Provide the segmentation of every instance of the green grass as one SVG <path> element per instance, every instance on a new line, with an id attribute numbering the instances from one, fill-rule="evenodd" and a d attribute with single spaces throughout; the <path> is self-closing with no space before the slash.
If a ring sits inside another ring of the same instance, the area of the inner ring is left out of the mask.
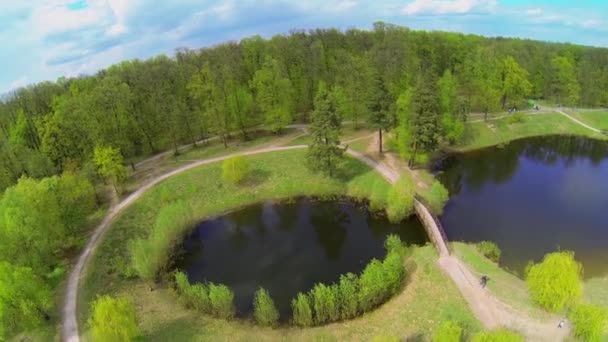
<path id="1" fill-rule="evenodd" d="M 570 115 L 591 126 L 601 130 L 608 130 L 608 112 L 602 111 L 570 111 L 570 110 L 566 112 Z"/>
<path id="2" fill-rule="evenodd" d="M 128 245 L 130 240 L 147 235 L 155 219 L 159 207 L 177 200 L 188 200 L 195 204 L 201 219 L 267 199 L 282 199 L 297 196 L 350 196 L 361 199 L 378 196 L 387 192 L 389 185 L 381 176 L 357 160 L 346 158 L 339 178 L 331 179 L 312 173 L 304 166 L 305 149 L 248 156 L 253 174 L 244 187 L 224 183 L 221 179 L 221 168 L 219 163 L 202 166 L 167 179 L 146 193 L 119 216 L 92 258 L 79 292 L 79 321 L 84 332 L 90 304 L 97 295 L 108 294 L 126 296 L 135 304 L 146 340 L 297 340 L 368 340 L 377 335 L 386 334 L 401 336 L 429 335 L 442 320 L 459 320 L 476 332 L 480 327 L 456 288 L 437 266 L 435 252 L 432 245 L 414 249 L 410 264 L 412 275 L 405 290 L 377 310 L 355 320 L 310 329 L 282 328 L 275 330 L 258 327 L 248 322 L 240 321 L 227 322 L 202 316 L 195 312 L 183 309 L 169 289 L 161 288 L 150 291 L 150 285 L 138 279 L 126 277 L 129 264 Z"/>
<path id="3" fill-rule="evenodd" d="M 601 139 L 607 138 L 600 134 L 595 133 L 588 129 L 557 113 L 542 114 L 526 115 L 525 122 L 509 124 L 507 118 L 483 122 L 467 123 L 465 136 L 460 144 L 452 148 L 457 151 L 465 151 L 502 144 L 514 140 L 528 137 L 548 135 L 556 135 L 560 134 L 569 135 L 578 135 Z"/>

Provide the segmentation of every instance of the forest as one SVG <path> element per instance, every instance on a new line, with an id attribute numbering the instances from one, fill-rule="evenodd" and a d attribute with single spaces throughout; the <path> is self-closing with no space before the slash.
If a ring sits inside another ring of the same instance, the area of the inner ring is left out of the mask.
<path id="1" fill-rule="evenodd" d="M 115 186 L 126 176 L 125 164 L 133 168 L 139 159 L 172 148 L 177 155 L 179 146 L 217 135 L 224 145 L 232 138 L 247 139 L 250 129 L 264 127 L 278 134 L 292 122 L 309 122 L 315 106 L 315 95 L 321 93 L 330 100 L 341 120 L 377 130 L 381 140 L 383 132 L 394 131 L 399 152 L 411 162 L 419 162 L 442 145 L 456 143 L 464 134 L 466 115 L 471 112 L 494 112 L 513 107 L 525 108 L 527 99 L 541 99 L 568 106 L 608 106 L 608 49 L 516 39 L 492 38 L 454 33 L 418 31 L 378 21 L 372 30 L 319 29 L 311 31 L 296 31 L 267 39 L 257 36 L 202 49 L 178 49 L 172 57 L 161 55 L 145 60 L 123 61 L 93 75 L 43 82 L 13 91 L 0 102 L 0 191 L 4 192 L 0 202 L 0 283 L 23 286 L 22 298 L 13 297 L 15 304 L 29 300 L 33 310 L 19 310 L 16 305 L 0 304 L 0 320 L 13 320 L 1 325 L 17 331 L 45 318 L 39 311 L 51 307 L 50 291 L 71 249 L 79 247 L 72 237 L 81 230 L 86 218 L 101 204 L 94 186 L 107 181 Z"/>

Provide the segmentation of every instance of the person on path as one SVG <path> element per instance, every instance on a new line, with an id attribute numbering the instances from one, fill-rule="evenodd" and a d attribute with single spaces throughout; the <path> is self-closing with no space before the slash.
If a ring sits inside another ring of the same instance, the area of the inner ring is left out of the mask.
<path id="1" fill-rule="evenodd" d="M 565 324 L 565 320 L 563 319 L 559 322 L 558 327 L 559 328 L 563 328 Z"/>
<path id="2" fill-rule="evenodd" d="M 481 278 L 481 280 L 480 284 L 482 288 L 485 288 L 489 279 L 490 278 L 485 275 L 484 274 Z"/>

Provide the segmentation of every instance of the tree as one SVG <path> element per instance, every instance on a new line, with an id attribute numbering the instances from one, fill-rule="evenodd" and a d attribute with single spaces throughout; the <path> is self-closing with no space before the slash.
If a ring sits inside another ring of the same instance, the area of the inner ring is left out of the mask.
<path id="1" fill-rule="evenodd" d="M 375 92 L 370 108 L 370 111 L 368 120 L 371 127 L 378 130 L 378 145 L 379 153 L 382 154 L 383 139 L 382 130 L 388 130 L 393 124 L 392 115 L 391 111 L 393 106 L 394 101 L 391 97 L 382 80 L 378 78 L 374 78 L 375 85 Z M 374 86 L 372 83 L 370 87 Z"/>
<path id="2" fill-rule="evenodd" d="M 0 340 L 23 331 L 30 331 L 42 325 L 48 318 L 48 313 L 51 308 L 52 302 L 52 297 L 51 292 L 47 285 L 38 277 L 34 273 L 30 268 L 14 266 L 6 262 L 0 262 Z"/>
<path id="3" fill-rule="evenodd" d="M 451 321 L 447 321 L 442 323 L 439 327 L 434 333 L 432 339 L 433 342 L 461 342 L 463 335 L 463 329 L 455 322 Z"/>
<path id="4" fill-rule="evenodd" d="M 253 79 L 252 86 L 255 91 L 255 95 L 257 103 L 260 109 L 264 114 L 267 126 L 274 132 L 279 132 L 292 121 L 292 86 L 290 81 L 284 74 L 279 63 L 274 59 L 267 57 L 261 69 L 256 72 Z"/>
<path id="5" fill-rule="evenodd" d="M 427 72 L 419 78 L 413 100 L 413 110 L 410 122 L 412 143 L 412 153 L 409 162 L 411 166 L 416 161 L 416 156 L 419 151 L 428 152 L 434 151 L 437 146 L 440 131 L 439 116 L 439 110 L 436 87 L 436 83 L 431 75 Z"/>
<path id="6" fill-rule="evenodd" d="M 332 176 L 336 173 L 337 164 L 343 156 L 343 149 L 339 146 L 340 142 L 341 126 L 341 119 L 336 111 L 335 102 L 323 83 L 319 85 L 319 89 L 315 98 L 315 109 L 312 114 L 311 119 L 310 131 L 313 138 L 308 150 L 307 160 L 310 168 L 315 171 L 321 171 Z"/>
<path id="7" fill-rule="evenodd" d="M 387 285 L 385 281 L 385 275 L 382 263 L 376 259 L 372 259 L 368 265 L 365 268 L 360 277 L 359 303 L 359 307 L 362 312 L 367 312 L 374 308 L 381 303 L 386 298 L 388 291 Z"/>
<path id="8" fill-rule="evenodd" d="M 119 149 L 111 147 L 97 146 L 94 151 L 93 159 L 98 169 L 99 174 L 107 181 L 112 184 L 116 193 L 119 193 L 119 185 L 126 180 L 127 172 L 123 164 L 123 158 Z"/>
<path id="9" fill-rule="evenodd" d="M 356 317 L 358 313 L 358 298 L 357 294 L 359 290 L 359 279 L 355 274 L 351 273 L 347 273 L 340 276 L 339 286 L 340 300 L 339 298 L 341 318 L 345 320 Z"/>
<path id="10" fill-rule="evenodd" d="M 228 182 L 237 183 L 241 182 L 247 175 L 249 171 L 249 166 L 247 161 L 242 155 L 238 155 L 227 159 L 222 163 L 222 178 Z"/>
<path id="11" fill-rule="evenodd" d="M 219 318 L 227 319 L 231 319 L 235 316 L 234 297 L 234 293 L 226 285 L 220 284 L 216 284 L 210 283 L 208 287 L 209 291 L 209 296 L 211 307 L 215 316 Z"/>
<path id="12" fill-rule="evenodd" d="M 334 292 L 331 287 L 318 282 L 310 292 L 310 296 L 314 309 L 315 314 L 314 321 L 317 324 L 322 324 L 337 320 L 339 317 L 339 304 Z"/>
<path id="13" fill-rule="evenodd" d="M 502 59 L 502 107 L 506 108 L 507 106 L 514 107 L 522 104 L 526 96 L 530 94 L 532 90 L 532 86 L 528 79 L 528 73 L 526 69 L 522 68 L 512 56 L 508 56 Z"/>
<path id="14" fill-rule="evenodd" d="M 74 173 L 68 172 L 62 174 L 59 180 L 59 185 L 57 192 L 59 203 L 63 213 L 62 219 L 66 226 L 68 232 L 74 232 L 81 228 L 86 221 L 87 217 L 93 212 L 96 207 L 95 189 L 88 179 Z"/>
<path id="15" fill-rule="evenodd" d="M 449 199 L 449 195 L 448 191 L 439 181 L 435 180 L 432 184 L 430 188 L 423 193 L 422 196 L 426 203 L 429 207 L 431 211 L 436 215 L 441 215 L 443 211 L 445 205 Z"/>
<path id="16" fill-rule="evenodd" d="M 566 306 L 574 303 L 582 294 L 582 266 L 574 258 L 574 253 L 570 252 L 554 252 L 546 255 L 541 263 L 531 265 L 526 271 L 526 282 L 532 297 L 536 302 L 544 308 L 553 311 L 560 311 Z"/>
<path id="17" fill-rule="evenodd" d="M 608 309 L 596 305 L 588 304 L 578 304 L 570 311 L 569 315 L 570 319 L 574 326 L 574 333 L 576 337 L 585 341 L 596 342 L 601 341 L 608 327 Z"/>
<path id="18" fill-rule="evenodd" d="M 438 82 L 440 108 L 441 110 L 441 117 L 442 135 L 448 142 L 453 143 L 463 135 L 464 131 L 464 120 L 466 117 L 466 112 L 463 112 L 460 104 L 463 100 L 457 95 L 457 80 L 452 74 L 450 70 L 446 70 Z"/>
<path id="19" fill-rule="evenodd" d="M 552 59 L 551 64 L 553 71 L 553 86 L 552 90 L 558 104 L 574 105 L 578 104 L 580 93 L 580 85 L 576 76 L 576 71 L 574 63 L 570 58 L 563 56 L 557 56 Z"/>
<path id="20" fill-rule="evenodd" d="M 274 326 L 277 324 L 279 317 L 279 313 L 275 306 L 275 305 L 267 290 L 260 288 L 256 292 L 254 296 L 254 304 L 253 302 L 254 310 L 254 318 L 258 324 L 266 326 Z"/>
<path id="21" fill-rule="evenodd" d="M 311 308 L 311 304 L 308 296 L 302 293 L 298 293 L 297 297 L 293 299 L 291 305 L 293 313 L 293 320 L 296 325 L 303 327 L 311 326 L 313 323 L 313 312 Z"/>
<path id="22" fill-rule="evenodd" d="M 387 199 L 387 209 L 386 209 L 388 217 L 391 222 L 397 223 L 407 217 L 413 212 L 414 206 L 414 200 L 415 190 L 413 181 L 407 177 L 402 177 L 399 181 L 394 184 L 389 191 Z"/>
<path id="23" fill-rule="evenodd" d="M 119 341 L 133 341 L 136 337 L 140 336 L 140 330 L 137 324 L 136 313 L 132 304 L 126 298 L 114 298 L 106 295 L 98 298 L 93 304 L 92 313 L 89 323 L 92 331 L 92 335 L 95 341 L 106 341 L 110 342 Z"/>

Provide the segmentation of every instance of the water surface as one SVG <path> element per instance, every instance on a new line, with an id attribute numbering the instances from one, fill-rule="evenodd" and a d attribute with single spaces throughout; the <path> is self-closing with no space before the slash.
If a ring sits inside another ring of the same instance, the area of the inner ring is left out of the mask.
<path id="1" fill-rule="evenodd" d="M 422 244 L 428 241 L 423 228 L 414 217 L 399 224 L 391 224 L 384 218 L 371 215 L 365 207 L 346 200 L 330 201 L 316 201 L 308 199 L 299 199 L 291 203 L 280 204 L 269 202 L 249 207 L 199 224 L 183 243 L 184 255 L 177 262 L 177 267 L 186 271 L 191 281 L 209 281 L 226 284 L 235 292 L 235 303 L 240 316 L 251 314 L 253 294 L 260 285 L 269 291 L 281 313 L 282 319 L 288 319 L 291 315 L 290 303 L 298 292 L 310 290 L 318 281 L 329 284 L 338 280 L 340 275 L 348 272 L 359 273 L 372 258 L 383 258 L 385 254 L 383 244 L 386 236 L 391 233 L 398 234 L 407 244 Z"/>
<path id="2" fill-rule="evenodd" d="M 545 253 L 560 249 L 574 251 L 577 259 L 583 263 L 586 277 L 608 274 L 608 146 L 606 142 L 573 137 L 545 137 L 516 141 L 502 148 L 491 148 L 455 156 L 448 160 L 440 177 L 450 191 L 451 196 L 441 220 L 449 240 L 462 240 L 470 242 L 489 240 L 496 242 L 503 251 L 502 264 L 522 275 L 528 260 L 539 261 Z"/>

